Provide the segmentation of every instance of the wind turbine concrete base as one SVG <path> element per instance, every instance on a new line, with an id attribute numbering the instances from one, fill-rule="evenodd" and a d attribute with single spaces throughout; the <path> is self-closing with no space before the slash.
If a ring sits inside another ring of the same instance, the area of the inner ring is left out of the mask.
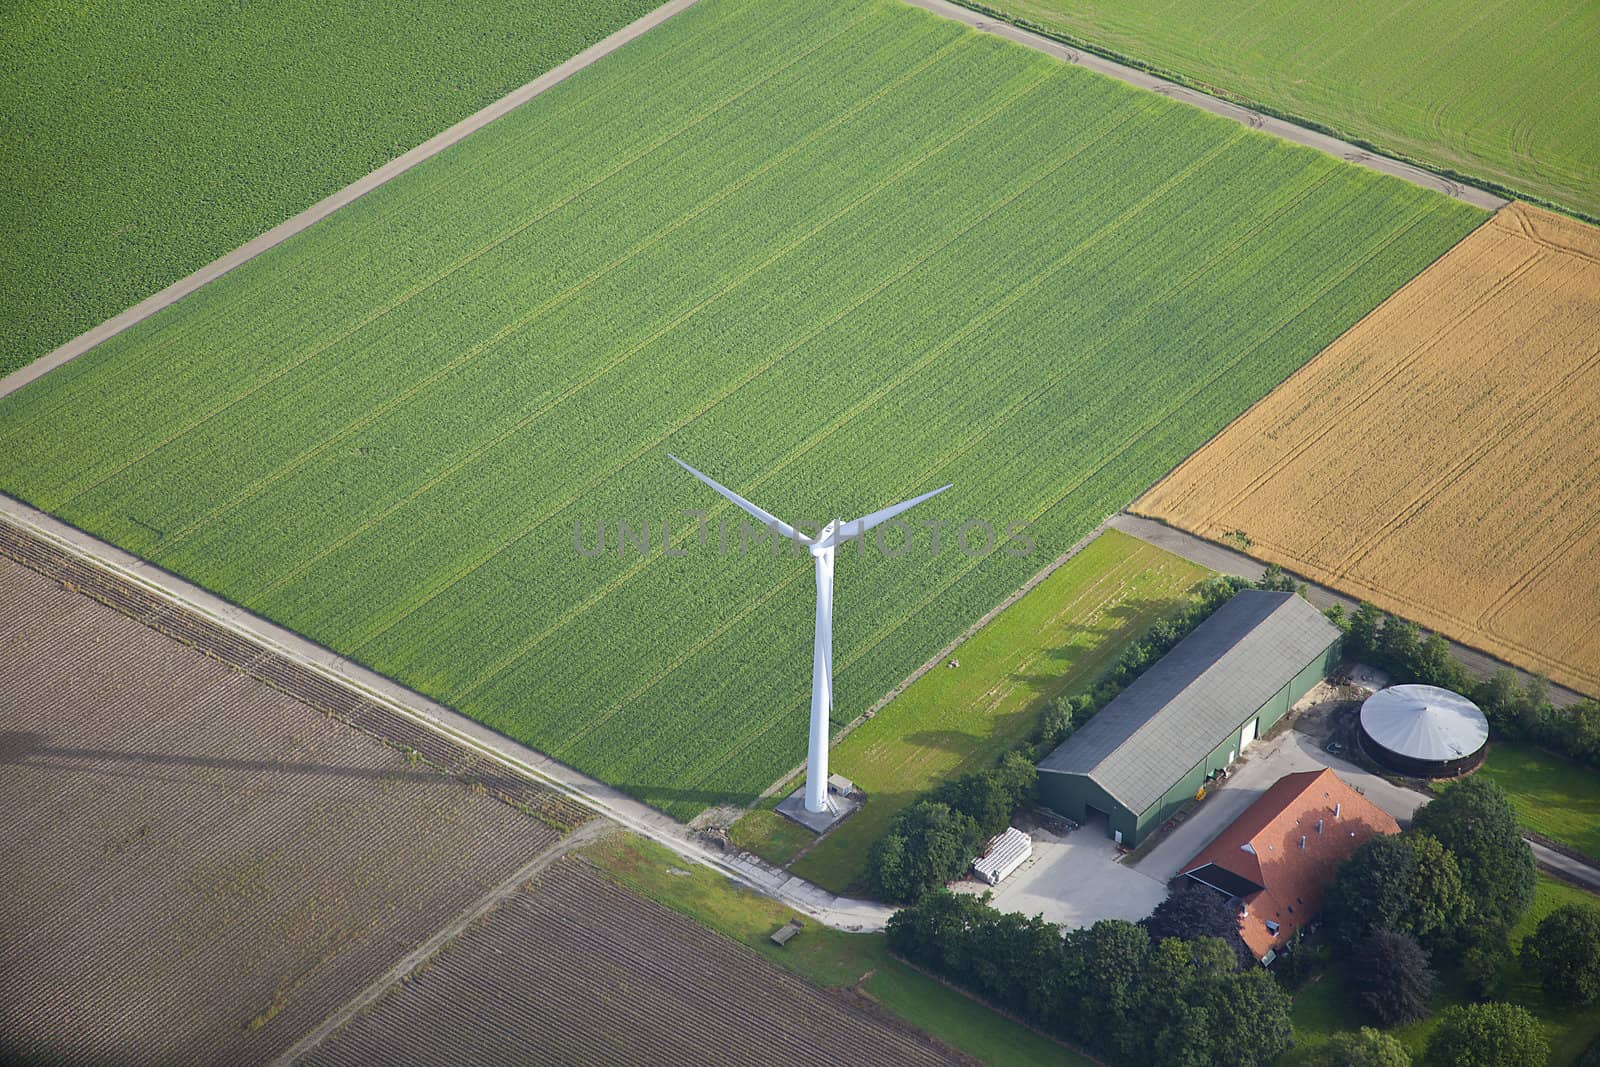
<path id="1" fill-rule="evenodd" d="M 820 812 L 809 812 L 805 806 L 805 787 L 803 783 L 798 789 L 777 805 L 776 811 L 818 834 L 824 833 L 859 808 L 863 800 L 860 796 L 844 797 L 830 793 L 827 797 L 827 810 Z"/>

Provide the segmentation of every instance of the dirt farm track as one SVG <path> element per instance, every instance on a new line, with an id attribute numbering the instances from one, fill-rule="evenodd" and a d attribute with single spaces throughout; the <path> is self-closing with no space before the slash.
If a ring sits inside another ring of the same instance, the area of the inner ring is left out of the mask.
<path id="1" fill-rule="evenodd" d="M 1259 559 L 1275 563 L 1587 694 L 1600 693 L 1600 458 L 1593 445 L 1600 436 L 1600 230 L 1515 203 L 1502 210 L 1179 467 L 1130 509 L 1213 540 L 1234 542 Z"/>

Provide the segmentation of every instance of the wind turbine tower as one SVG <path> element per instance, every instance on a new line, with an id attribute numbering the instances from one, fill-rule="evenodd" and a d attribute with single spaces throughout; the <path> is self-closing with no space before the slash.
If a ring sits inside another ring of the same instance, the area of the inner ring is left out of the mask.
<path id="1" fill-rule="evenodd" d="M 829 715 L 832 705 L 832 615 L 835 560 L 839 545 L 861 538 L 869 530 L 951 487 L 945 486 L 846 523 L 834 518 L 813 538 L 775 517 L 672 455 L 672 460 L 740 509 L 777 534 L 806 546 L 815 561 L 816 607 L 810 728 L 804 809 L 809 813 L 820 814 L 834 811 L 827 792 L 828 771 Z"/>

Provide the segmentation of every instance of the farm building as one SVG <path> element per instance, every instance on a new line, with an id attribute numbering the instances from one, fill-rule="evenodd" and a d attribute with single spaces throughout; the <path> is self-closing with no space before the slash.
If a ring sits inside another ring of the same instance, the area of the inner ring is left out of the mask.
<path id="1" fill-rule="evenodd" d="M 1081 824 L 1105 820 L 1106 832 L 1125 845 L 1135 846 L 1237 758 L 1240 752 L 1279 720 L 1293 704 L 1330 671 L 1338 656 L 1339 630 L 1299 595 L 1246 589 L 1220 608 L 1040 763 L 1039 789 L 1044 803 Z"/>
<path id="2" fill-rule="evenodd" d="M 1327 769 L 1293 773 L 1280 779 L 1182 869 L 1186 876 L 1239 901 L 1240 932 L 1245 943 L 1257 959 L 1266 964 L 1320 911 L 1324 891 L 1337 869 L 1360 844 L 1376 834 L 1399 833 L 1396 821 Z"/>
<path id="3" fill-rule="evenodd" d="M 1032 840 L 1028 834 L 1013 827 L 1008 828 L 990 841 L 984 855 L 975 860 L 972 866 L 975 874 L 990 886 L 997 884 L 1023 864 L 1032 853 Z"/>
<path id="4" fill-rule="evenodd" d="M 1462 773 L 1480 763 L 1489 734 L 1486 716 L 1472 701 L 1452 691 L 1434 686 L 1410 684 L 1383 688 L 1365 701 L 1360 712 L 1361 742 L 1368 754 L 1394 771 L 1421 777 L 1447 777 Z"/>

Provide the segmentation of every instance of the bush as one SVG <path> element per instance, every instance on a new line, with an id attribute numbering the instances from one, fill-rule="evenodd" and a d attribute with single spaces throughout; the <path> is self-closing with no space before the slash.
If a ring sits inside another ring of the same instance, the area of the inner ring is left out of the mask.
<path id="1" fill-rule="evenodd" d="M 1409 1052 L 1396 1038 L 1369 1027 L 1363 1027 L 1359 1032 L 1337 1034 L 1322 1046 L 1311 1060 L 1311 1067 L 1410 1067 L 1411 1059 Z"/>
<path id="2" fill-rule="evenodd" d="M 869 867 L 877 892 L 886 900 L 899 903 L 915 901 L 929 890 L 959 876 L 977 854 L 983 840 L 983 833 L 971 817 L 937 801 L 919 801 L 897 814 L 888 832 L 873 847 Z"/>
<path id="3" fill-rule="evenodd" d="M 1538 976 L 1548 997 L 1556 1003 L 1579 1006 L 1592 1004 L 1600 999 L 1600 908 L 1585 905 L 1567 904 L 1553 911 L 1540 922 L 1535 932 L 1523 942 L 1522 959 L 1526 968 Z"/>
<path id="4" fill-rule="evenodd" d="M 1425 1018 L 1429 1013 L 1429 1005 L 1436 983 L 1427 955 L 1414 939 L 1404 934 L 1382 929 L 1373 932 L 1357 949 L 1350 961 L 1359 1000 L 1374 1019 L 1386 1027 Z"/>
<path id="5" fill-rule="evenodd" d="M 1549 1054 L 1549 1046 L 1540 1025 L 1528 1011 L 1520 1006 L 1499 1002 L 1452 1007 L 1441 1014 L 1439 1025 L 1428 1041 L 1422 1063 L 1427 1067 L 1545 1067 Z"/>

